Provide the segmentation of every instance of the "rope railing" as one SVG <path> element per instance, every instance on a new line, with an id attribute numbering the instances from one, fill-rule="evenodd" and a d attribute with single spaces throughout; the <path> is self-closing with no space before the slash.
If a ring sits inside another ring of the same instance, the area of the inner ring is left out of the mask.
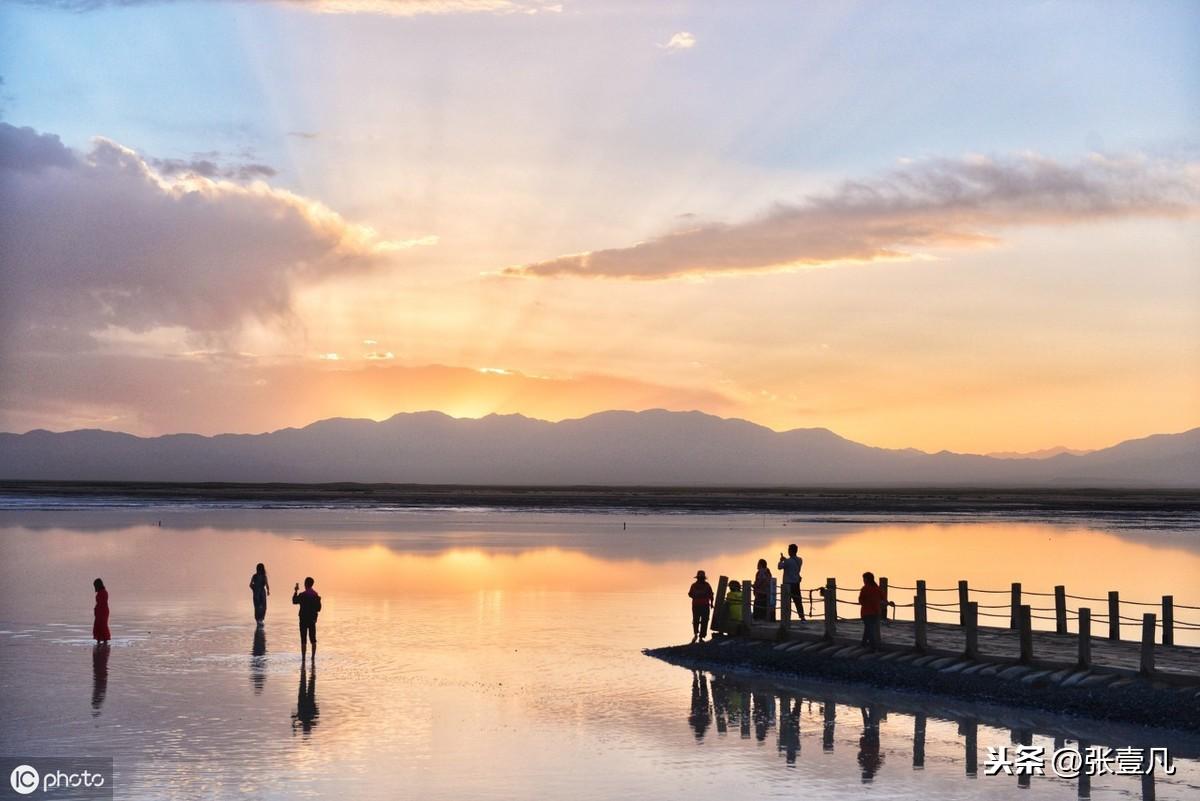
<path id="1" fill-rule="evenodd" d="M 965 656 L 978 658 L 978 637 L 986 630 L 988 637 L 1020 642 L 1020 661 L 1031 662 L 1035 648 L 1034 633 L 1074 636 L 1079 642 L 1079 664 L 1086 667 L 1091 658 L 1089 640 L 1131 642 L 1121 636 L 1141 628 L 1142 674 L 1154 673 L 1154 645 L 1174 646 L 1176 634 L 1183 633 L 1190 641 L 1200 629 L 1200 621 L 1177 619 L 1179 610 L 1200 611 L 1200 606 L 1174 603 L 1174 596 L 1164 595 L 1161 603 L 1124 599 L 1115 591 L 1099 597 L 1066 593 L 1064 585 L 1056 585 L 1053 592 L 1026 590 L 1018 581 L 1006 589 L 976 588 L 961 580 L 955 587 L 929 587 L 919 580 L 912 586 L 893 584 L 882 576 L 880 582 L 885 594 L 883 621 L 904 619 L 912 627 L 916 650 L 925 652 L 931 624 L 941 630 L 950 624 L 965 631 Z M 775 593 L 778 586 L 772 578 L 772 597 L 775 610 L 768 618 L 784 627 L 792 621 L 824 622 L 825 639 L 835 639 L 839 623 L 859 620 L 860 592 L 855 583 L 839 586 L 834 578 L 827 583 Z M 1068 608 L 1068 602 L 1082 602 L 1095 608 Z M 913 598 L 912 602 L 900 602 L 888 599 L 887 595 Z M 1053 599 L 1050 606 L 1033 605 L 1045 599 Z M 970 599 L 990 597 L 995 604 Z M 1091 627 L 1084 627 L 1085 615 Z M 759 608 L 755 600 L 755 619 Z M 794 601 L 798 611 L 790 609 Z M 1150 617 L 1140 614 L 1144 608 Z"/>

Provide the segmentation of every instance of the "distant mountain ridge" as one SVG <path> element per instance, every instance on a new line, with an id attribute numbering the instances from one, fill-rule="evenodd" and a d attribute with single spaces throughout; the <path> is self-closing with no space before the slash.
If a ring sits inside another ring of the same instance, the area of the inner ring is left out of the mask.
<path id="1" fill-rule="evenodd" d="M 1004 486 L 1200 488 L 1200 429 L 1133 440 L 1082 455 L 1062 454 L 1047 458 L 1010 458 L 878 448 L 855 443 L 823 428 L 775 431 L 744 420 L 657 409 L 639 412 L 611 411 L 554 423 L 516 415 L 491 415 L 479 419 L 453 418 L 439 412 L 403 413 L 382 421 L 336 418 L 262 434 L 170 435 L 148 438 L 93 429 L 56 433 L 38 430 L 22 434 L 0 433 L 0 480 L 31 480 L 326 483 L 331 482 L 509 485 L 813 486 Z"/>

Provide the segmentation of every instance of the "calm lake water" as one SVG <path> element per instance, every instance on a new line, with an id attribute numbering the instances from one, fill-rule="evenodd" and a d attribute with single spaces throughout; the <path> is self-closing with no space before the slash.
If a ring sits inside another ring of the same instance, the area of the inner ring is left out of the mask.
<path id="1" fill-rule="evenodd" d="M 118 798 L 606 799 L 771 797 L 956 799 L 1013 797 L 1018 779 L 983 774 L 987 748 L 1022 740 L 1052 748 L 1079 739 L 1104 745 L 1162 745 L 1194 757 L 1200 749 L 1192 736 L 1147 732 L 872 689 L 682 669 L 642 655 L 641 649 L 690 639 L 687 587 L 696 568 L 742 577 L 794 541 L 800 544 L 808 586 L 832 576 L 851 587 L 865 568 L 905 586 L 923 577 L 936 589 L 966 577 L 974 587 L 1048 590 L 1063 582 L 1071 593 L 1100 597 L 1115 588 L 1127 599 L 1152 601 L 1173 589 L 1178 604 L 1200 605 L 1200 537 L 1194 527 L 1162 528 L 994 519 L 956 522 L 800 521 L 779 516 L 520 513 L 493 511 L 276 510 L 136 507 L 123 509 L 0 510 L 0 754 L 114 756 Z M 301 670 L 292 584 L 313 575 L 324 600 L 316 669 Z M 1156 774 L 1151 789 L 1157 799 L 1194 799 L 1200 791 L 1200 764 L 1180 758 L 1175 776 Z M 92 579 L 102 575 L 110 591 L 114 644 L 98 651 L 90 642 Z M 257 561 L 266 562 L 273 591 L 263 632 L 255 630 L 248 581 Z M 1137 776 L 1107 776 L 1082 789 L 1093 798 L 1141 798 L 1148 788 Z M 1024 792 L 1040 798 L 1076 798 L 1078 781 L 1036 776 Z M 979 771 L 968 776 L 970 741 L 962 714 L 981 720 L 973 736 Z"/>

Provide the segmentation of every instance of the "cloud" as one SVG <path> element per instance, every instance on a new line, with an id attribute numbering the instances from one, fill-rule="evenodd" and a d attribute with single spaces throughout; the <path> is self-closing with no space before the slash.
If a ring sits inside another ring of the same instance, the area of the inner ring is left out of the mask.
<path id="1" fill-rule="evenodd" d="M 249 163 L 229 165 L 222 165 L 208 158 L 195 158 L 190 160 L 172 159 L 149 159 L 148 161 L 162 176 L 185 176 L 244 181 L 274 177 L 278 172 L 267 164 Z"/>
<path id="2" fill-rule="evenodd" d="M 845 181 L 834 193 L 811 196 L 799 204 L 778 204 L 757 218 L 738 223 L 710 223 L 678 230 L 634 245 L 565 256 L 506 269 L 505 275 L 538 277 L 562 275 L 642 279 L 664 279 L 691 275 L 774 271 L 837 263 L 916 258 L 921 248 L 972 248 L 996 243 L 1006 228 L 1025 226 L 1057 226 L 1113 219 L 1194 216 L 1200 208 L 1200 165 L 1139 157 L 1115 158 L 1094 155 L 1074 164 L 1062 164 L 1037 155 L 1001 160 L 979 157 L 917 161 L 871 181 Z"/>
<path id="3" fill-rule="evenodd" d="M 173 326 L 201 334 L 228 331 L 250 318 L 269 320 L 289 315 L 295 285 L 378 268 L 391 252 L 437 240 L 430 238 L 405 242 L 386 241 L 369 227 L 349 222 L 321 203 L 259 181 L 249 184 L 205 176 L 192 165 L 186 170 L 168 164 L 165 171 L 136 152 L 100 137 L 85 155 L 66 148 L 56 136 L 0 123 L 0 310 L 4 350 L 15 350 L 14 337 L 28 345 L 51 350 L 84 347 L 93 333 L 113 326 L 137 332 Z"/>
<path id="4" fill-rule="evenodd" d="M 275 4 L 321 14 L 368 14 L 394 16 L 412 16 L 437 14 L 497 13 L 506 14 L 519 13 L 528 14 L 561 12 L 561 3 L 538 0 L 268 0 Z M 25 4 L 78 13 L 90 12 L 112 7 L 146 6 L 166 4 L 172 0 L 19 0 Z"/>
<path id="5" fill-rule="evenodd" d="M 693 34 L 685 31 L 674 33 L 666 43 L 658 46 L 669 51 L 679 51 L 691 49 L 695 46 L 696 40 Z"/>

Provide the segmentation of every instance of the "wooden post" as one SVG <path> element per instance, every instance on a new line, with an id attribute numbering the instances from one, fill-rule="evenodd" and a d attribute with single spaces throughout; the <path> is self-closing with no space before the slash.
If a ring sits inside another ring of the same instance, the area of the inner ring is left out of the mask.
<path id="1" fill-rule="evenodd" d="M 914 623 L 915 649 L 919 651 L 925 651 L 927 647 L 927 625 L 926 608 L 924 599 L 919 595 L 914 597 Z"/>
<path id="2" fill-rule="evenodd" d="M 1143 617 L 1140 668 L 1141 674 L 1148 676 L 1154 674 L 1154 658 L 1156 617 L 1155 613 L 1144 613 Z"/>
<path id="3" fill-rule="evenodd" d="M 1173 596 L 1169 595 L 1162 596 L 1162 623 L 1163 627 L 1162 640 L 1162 644 L 1166 646 L 1170 646 L 1174 644 L 1173 633 L 1174 618 L 1173 609 Z"/>
<path id="4" fill-rule="evenodd" d="M 1155 801 L 1156 796 L 1155 791 L 1154 761 L 1152 749 L 1143 749 L 1142 760 L 1141 780 L 1142 788 L 1142 801 Z"/>
<path id="5" fill-rule="evenodd" d="M 836 589 L 836 579 L 831 577 L 827 579 L 825 590 L 825 629 L 824 636 L 826 640 L 832 641 L 836 635 L 836 620 L 837 612 Z"/>
<path id="6" fill-rule="evenodd" d="M 921 600 L 923 606 L 926 604 L 927 600 L 926 580 L 916 580 L 916 594 Z"/>
<path id="7" fill-rule="evenodd" d="M 753 615 L 752 598 L 753 600 L 752 584 L 748 581 L 743 580 L 742 607 L 742 622 L 744 629 L 747 633 L 750 631 L 753 619 Z"/>
<path id="8" fill-rule="evenodd" d="M 783 583 L 781 592 L 780 625 L 781 632 L 787 629 L 791 619 L 791 610 L 792 606 L 791 597 L 791 588 L 793 585 Z"/>
<path id="9" fill-rule="evenodd" d="M 958 590 L 960 613 L 960 626 L 966 626 L 966 621 L 967 613 L 966 609 L 969 602 L 969 592 L 968 583 L 965 579 L 958 581 Z"/>
<path id="10" fill-rule="evenodd" d="M 1015 581 L 1011 586 L 1010 617 L 1010 629 L 1017 629 L 1019 624 L 1019 612 L 1021 604 L 1021 583 Z"/>
<path id="11" fill-rule="evenodd" d="M 1078 611 L 1078 668 L 1086 670 L 1091 668 L 1091 609 L 1081 607 Z"/>
<path id="12" fill-rule="evenodd" d="M 770 591 L 768 609 L 768 620 L 773 621 L 777 620 L 776 608 L 777 609 L 779 593 L 778 592 L 778 580 L 772 576 L 770 584 Z"/>
<path id="13" fill-rule="evenodd" d="M 1079 771 L 1077 791 L 1077 797 L 1081 799 L 1087 799 L 1091 797 L 1090 790 L 1091 771 L 1085 769 Z M 1091 747 L 1091 743 L 1081 739 L 1077 741 L 1077 747 L 1081 755 L 1086 755 L 1089 751 Z"/>
<path id="14" fill-rule="evenodd" d="M 971 719 L 965 722 L 964 727 L 965 768 L 967 776 L 973 777 L 977 775 L 978 763 L 977 765 L 978 751 L 977 737 L 978 727 L 977 720 Z"/>
<path id="15" fill-rule="evenodd" d="M 1108 594 L 1109 640 L 1120 640 L 1120 612 L 1119 593 L 1111 590 Z"/>
<path id="16" fill-rule="evenodd" d="M 710 629 L 715 632 L 723 631 L 723 627 L 725 616 L 725 598 L 729 580 L 727 576 L 721 575 L 719 579 L 712 612 L 712 618 L 710 622 Z"/>
<path id="17" fill-rule="evenodd" d="M 1056 585 L 1054 589 L 1055 604 L 1056 634 L 1064 635 L 1068 633 L 1067 620 L 1065 585 Z"/>
<path id="18" fill-rule="evenodd" d="M 881 608 L 881 624 L 887 623 L 889 613 L 887 601 L 888 599 L 888 577 L 881 577 L 878 582 L 882 594 L 883 602 Z"/>
<path id="19" fill-rule="evenodd" d="M 975 660 L 979 658 L 978 643 L 978 602 L 970 602 L 966 605 L 964 626 L 965 632 L 965 658 Z"/>
<path id="20" fill-rule="evenodd" d="M 927 721 L 926 714 L 919 712 L 914 715 L 914 728 L 913 741 L 914 745 L 913 756 L 913 768 L 917 770 L 923 770 L 925 759 L 925 748 Z"/>
<path id="21" fill-rule="evenodd" d="M 1032 662 L 1033 656 L 1031 605 L 1023 605 L 1020 607 L 1019 628 L 1020 652 L 1020 663 L 1027 664 Z"/>
<path id="22" fill-rule="evenodd" d="M 835 739 L 834 739 L 836 720 L 836 703 L 832 697 L 826 697 L 823 702 L 823 728 L 822 739 L 823 751 L 833 752 Z"/>

